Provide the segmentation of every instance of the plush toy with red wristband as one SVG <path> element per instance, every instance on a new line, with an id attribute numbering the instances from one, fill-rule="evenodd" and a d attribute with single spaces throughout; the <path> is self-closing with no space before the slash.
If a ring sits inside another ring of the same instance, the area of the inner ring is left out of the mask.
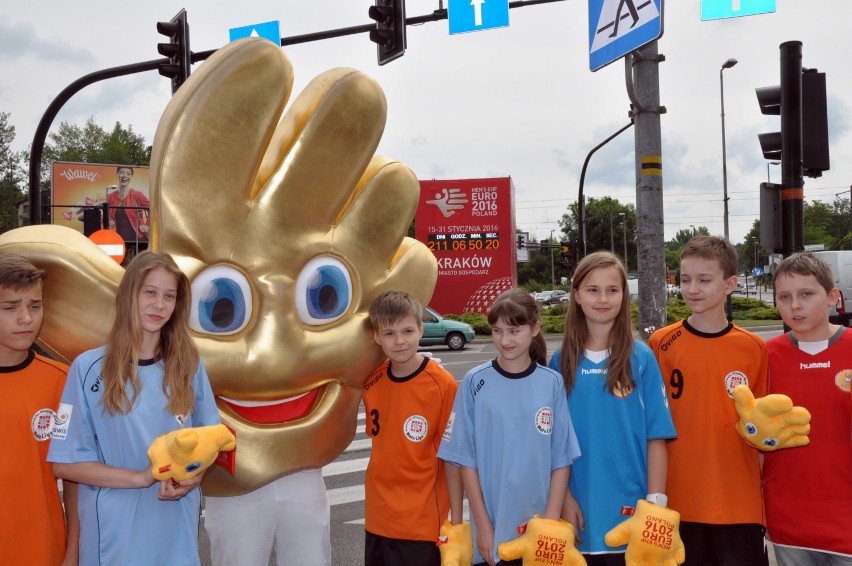
<path id="1" fill-rule="evenodd" d="M 548 519 L 535 515 L 526 525 L 522 535 L 514 540 L 498 544 L 498 555 L 501 560 L 513 560 L 523 558 L 523 566 L 582 566 L 587 563 L 575 545 L 575 531 L 573 525 L 563 520 L 556 520 Z"/>
<path id="2" fill-rule="evenodd" d="M 180 481 L 194 477 L 212 465 L 221 451 L 227 451 L 235 449 L 235 437 L 225 425 L 219 425 L 178 429 L 155 439 L 148 448 L 148 456 L 152 466 L 152 476 L 159 481 L 170 479 Z"/>
<path id="3" fill-rule="evenodd" d="M 469 522 L 464 522 L 454 525 L 449 520 L 445 520 L 440 529 L 438 544 L 441 556 L 441 566 L 472 566 L 473 558 L 473 540 L 471 526 Z"/>
<path id="4" fill-rule="evenodd" d="M 793 406 L 792 400 L 788 396 L 780 394 L 771 394 L 761 398 L 755 399 L 751 390 L 745 385 L 738 385 L 733 391 L 735 407 L 740 419 L 737 425 L 738 433 L 750 444 L 761 451 L 773 451 L 778 449 L 809 445 L 810 422 L 811 416 L 805 407 Z"/>
<path id="5" fill-rule="evenodd" d="M 626 566 L 675 566 L 685 561 L 685 548 L 679 533 L 680 514 L 674 510 L 640 499 L 632 516 L 606 533 L 605 538 L 606 544 L 613 547 L 627 545 L 625 560 Z"/>

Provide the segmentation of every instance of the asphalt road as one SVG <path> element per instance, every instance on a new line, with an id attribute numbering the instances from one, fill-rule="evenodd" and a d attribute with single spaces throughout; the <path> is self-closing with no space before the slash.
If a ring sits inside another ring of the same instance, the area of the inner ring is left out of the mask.
<path id="1" fill-rule="evenodd" d="M 364 432 L 364 415 L 362 406 L 355 438 L 349 448 L 334 461 L 322 470 L 328 492 L 331 508 L 331 530 L 332 564 L 336 566 L 359 566 L 363 564 L 364 524 L 364 492 L 363 485 L 366 468 L 370 453 L 370 442 Z M 426 348 L 422 349 L 441 359 L 441 363 L 460 382 L 468 370 L 496 356 L 496 350 L 488 338 L 479 338 L 462 351 L 452 352 L 443 347 Z M 211 565 L 209 543 L 202 524 L 200 550 L 203 566 Z M 751 329 L 767 339 L 781 333 L 780 327 L 769 327 L 765 329 Z M 561 344 L 562 336 L 546 337 L 549 353 L 554 352 Z M 770 566 L 776 565 L 770 546 Z M 276 562 L 273 555 L 269 566 L 274 566 Z"/>

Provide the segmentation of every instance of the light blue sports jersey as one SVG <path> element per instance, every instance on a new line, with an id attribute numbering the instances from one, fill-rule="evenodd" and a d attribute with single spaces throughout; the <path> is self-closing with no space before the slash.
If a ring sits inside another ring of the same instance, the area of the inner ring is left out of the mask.
<path id="1" fill-rule="evenodd" d="M 627 394 L 614 395 L 604 388 L 608 358 L 596 364 L 582 356 L 575 377 L 575 383 L 569 398 L 569 406 L 583 455 L 573 466 L 569 486 L 583 514 L 586 529 L 580 533 L 583 540 L 579 547 L 582 553 L 625 552 L 626 546 L 615 548 L 605 545 L 604 536 L 609 530 L 629 517 L 621 514 L 622 507 L 634 507 L 639 499 L 647 496 L 647 440 L 675 438 L 676 436 L 659 367 L 651 351 L 644 343 L 635 342 L 630 361 L 635 388 Z M 550 367 L 561 371 L 560 358 L 561 350 L 557 350 L 550 362 Z"/>
<path id="2" fill-rule="evenodd" d="M 221 423 L 204 367 L 201 363 L 191 383 L 196 397 L 195 413 L 180 418 L 166 412 L 167 399 L 162 390 L 163 368 L 161 363 L 140 364 L 138 371 L 142 386 L 137 402 L 129 414 L 112 416 L 99 405 L 104 389 L 101 367 L 106 347 L 82 353 L 71 365 L 57 416 L 66 416 L 66 422 L 57 424 L 58 434 L 52 437 L 47 461 L 60 463 L 99 462 L 118 468 L 143 470 L 150 465 L 146 450 L 156 437 L 182 427 L 208 426 Z M 153 564 L 198 565 L 198 529 L 201 494 L 199 489 L 194 489 L 178 501 L 161 501 L 157 498 L 159 481 L 145 489 L 114 489 L 79 485 L 80 565 L 149 565 Z"/>
<path id="3" fill-rule="evenodd" d="M 549 492 L 551 471 L 570 465 L 580 454 L 567 404 L 563 380 L 558 373 L 535 363 L 522 374 L 510 374 L 501 370 L 496 360 L 481 365 L 468 372 L 458 390 L 451 415 L 437 456 L 446 461 L 477 470 L 487 512 L 495 529 L 493 553 L 497 557 L 497 544 L 519 537 L 517 527 L 527 522 L 533 515 L 545 513 Z M 481 562 L 482 558 L 474 547 L 474 562 Z M 476 536 L 476 523 L 471 517 L 474 540 Z"/>

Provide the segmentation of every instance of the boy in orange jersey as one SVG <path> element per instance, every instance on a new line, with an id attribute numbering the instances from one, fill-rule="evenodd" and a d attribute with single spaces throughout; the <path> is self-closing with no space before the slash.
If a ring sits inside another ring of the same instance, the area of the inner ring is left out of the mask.
<path id="1" fill-rule="evenodd" d="M 4 564 L 36 564 L 43 565 L 76 564 L 79 535 L 79 524 L 76 510 L 77 484 L 64 482 L 65 515 L 58 491 L 57 481 L 46 459 L 52 433 L 62 422 L 55 412 L 59 405 L 68 370 L 67 366 L 36 354 L 32 349 L 43 319 L 43 273 L 20 255 L 0 252 L 0 397 L 3 401 L 3 408 L 0 412 L 0 429 L 4 432 L 6 456 L 0 464 L 0 560 Z"/>
<path id="2" fill-rule="evenodd" d="M 459 468 L 445 464 L 437 458 L 437 453 L 454 401 L 457 385 L 452 375 L 434 361 L 418 353 L 419 341 L 423 333 L 422 304 L 404 292 L 388 291 L 379 296 L 371 305 L 369 313 L 375 339 L 388 359 L 367 378 L 363 396 L 366 414 L 366 432 L 372 439 L 372 452 L 365 479 L 365 566 L 439 566 L 441 558 L 436 544 L 441 526 L 450 511 L 448 488 L 462 492 Z M 462 509 L 453 509 L 453 523 L 461 522 Z"/>
<path id="3" fill-rule="evenodd" d="M 768 363 L 766 345 L 761 338 L 729 322 L 726 317 L 726 298 L 736 288 L 738 259 L 734 247 L 725 239 L 711 236 L 696 236 L 687 243 L 681 253 L 681 293 L 692 314 L 688 318 L 656 331 L 648 342 L 658 360 L 669 397 L 672 415 L 678 437 L 668 445 L 668 504 L 681 513 L 680 533 L 686 549 L 686 565 L 691 566 L 745 565 L 759 566 L 767 564 L 759 453 L 739 436 L 736 425 L 738 418 L 731 392 L 737 385 L 746 384 L 756 398 L 766 396 Z"/>

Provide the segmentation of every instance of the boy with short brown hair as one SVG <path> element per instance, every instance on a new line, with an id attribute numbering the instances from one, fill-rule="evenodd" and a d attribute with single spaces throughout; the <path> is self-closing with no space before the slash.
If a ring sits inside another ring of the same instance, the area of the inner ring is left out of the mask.
<path id="1" fill-rule="evenodd" d="M 365 565 L 440 566 L 440 553 L 436 545 L 441 525 L 447 518 L 450 507 L 445 465 L 436 455 L 454 402 L 457 385 L 452 375 L 434 361 L 418 353 L 418 347 L 423 331 L 421 303 L 406 293 L 388 290 L 371 304 L 369 315 L 375 339 L 388 359 L 367 378 L 363 394 L 366 416 L 366 432 L 372 439 L 372 451 L 365 479 Z M 449 469 L 451 489 L 461 490 L 460 471 Z M 454 523 L 461 522 L 461 509 L 453 509 Z"/>
<path id="2" fill-rule="evenodd" d="M 852 565 L 852 537 L 848 528 L 852 521 L 852 438 L 850 382 L 852 378 L 852 330 L 829 323 L 829 311 L 839 298 L 830 266 L 810 253 L 796 253 L 783 260 L 774 273 L 776 304 L 789 332 L 768 341 L 770 382 L 768 391 L 786 395 L 810 411 L 812 425 L 809 445 L 767 453 L 764 460 L 763 479 L 767 524 L 779 566 L 810 566 L 820 564 Z"/>
<path id="3" fill-rule="evenodd" d="M 64 415 L 56 415 L 68 370 L 67 366 L 36 354 L 32 347 L 41 327 L 43 316 L 43 273 L 21 255 L 0 252 L 0 397 L 3 401 L 3 408 L 0 412 L 0 430 L 4 431 L 7 455 L 0 467 L 0 498 L 3 508 L 0 518 L 0 555 L 4 564 L 30 564 L 59 565 L 67 557 L 70 564 L 76 564 L 79 533 L 76 503 L 77 485 L 71 482 L 63 482 L 65 513 L 58 492 L 57 481 L 46 458 L 54 426 L 60 424 Z"/>
<path id="4" fill-rule="evenodd" d="M 766 553 L 759 453 L 741 438 L 735 425 L 738 418 L 731 392 L 737 385 L 746 384 L 756 397 L 764 397 L 767 386 L 767 350 L 762 338 L 727 321 L 726 299 L 736 286 L 737 254 L 732 245 L 722 237 L 696 236 L 687 243 L 681 253 L 681 294 L 691 313 L 689 317 L 655 332 L 648 341 L 661 367 L 678 438 L 668 444 L 668 504 L 682 513 L 680 531 L 686 550 L 687 566 L 730 564 L 767 565 L 769 560 Z"/>

